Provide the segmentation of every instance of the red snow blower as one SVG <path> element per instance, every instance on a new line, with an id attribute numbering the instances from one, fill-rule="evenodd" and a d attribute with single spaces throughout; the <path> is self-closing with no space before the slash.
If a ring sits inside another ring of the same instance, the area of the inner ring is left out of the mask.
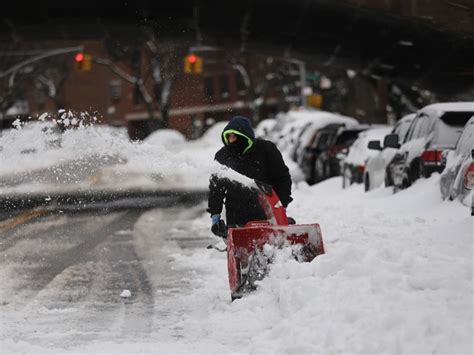
<path id="1" fill-rule="evenodd" d="M 262 279 L 267 274 L 269 265 L 272 260 L 274 248 L 291 247 L 293 257 L 300 262 L 310 262 L 317 256 L 324 253 L 323 239 L 319 224 L 290 224 L 286 212 L 277 195 L 269 185 L 257 182 L 259 189 L 259 201 L 265 212 L 268 220 L 251 221 L 241 228 L 229 228 L 227 236 L 227 253 L 229 282 L 232 300 L 240 298 L 246 293 L 256 289 L 255 282 Z"/>

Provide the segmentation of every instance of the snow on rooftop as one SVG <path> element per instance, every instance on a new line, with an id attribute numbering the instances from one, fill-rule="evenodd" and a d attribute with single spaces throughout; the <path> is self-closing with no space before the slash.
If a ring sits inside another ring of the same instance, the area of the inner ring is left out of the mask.
<path id="1" fill-rule="evenodd" d="M 473 111 L 474 113 L 474 102 L 448 102 L 446 103 L 438 103 L 429 105 L 422 108 L 421 111 L 426 112 L 437 112 L 439 113 L 444 112 L 455 111 L 453 112 L 460 111 Z"/>

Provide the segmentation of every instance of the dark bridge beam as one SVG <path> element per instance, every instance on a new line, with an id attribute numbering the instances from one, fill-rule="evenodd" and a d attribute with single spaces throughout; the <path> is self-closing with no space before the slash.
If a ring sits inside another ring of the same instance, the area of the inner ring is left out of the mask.
<path id="1" fill-rule="evenodd" d="M 384 1 L 382 6 L 377 0 L 348 0 L 344 1 L 326 0 L 263 0 L 231 1 L 203 0 L 157 1 L 147 0 L 123 2 L 105 2 L 84 0 L 79 2 L 48 0 L 33 3 L 18 0 L 0 4 L 2 19 L 0 26 L 0 39 L 3 43 L 16 41 L 50 39 L 73 40 L 115 38 L 138 39 L 145 28 L 154 32 L 158 39 L 174 38 L 220 46 L 236 50 L 267 52 L 276 55 L 289 55 L 310 60 L 330 69 L 350 67 L 368 74 L 385 76 L 409 85 L 418 84 L 439 90 L 462 90 L 472 82 L 474 71 L 474 32 L 469 25 L 455 26 L 456 17 L 447 18 L 448 11 L 436 6 L 438 13 L 430 11 L 437 2 L 433 0 L 417 1 L 418 7 L 407 7 L 407 2 L 400 0 Z M 456 8 L 464 14 L 468 1 L 457 0 L 445 3 L 460 5 Z M 469 23 L 462 17 L 462 24 Z M 429 20 L 423 14 L 429 14 Z"/>

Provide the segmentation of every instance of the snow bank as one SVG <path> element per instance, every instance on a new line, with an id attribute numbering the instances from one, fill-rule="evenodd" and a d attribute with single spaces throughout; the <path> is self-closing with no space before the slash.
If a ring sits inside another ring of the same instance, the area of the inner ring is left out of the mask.
<path id="1" fill-rule="evenodd" d="M 434 174 L 430 179 L 418 181 L 410 188 L 393 195 L 390 189 L 380 188 L 364 194 L 362 185 L 353 185 L 343 191 L 340 176 L 310 187 L 304 182 L 296 183 L 293 190 L 294 199 L 287 211 L 299 223 L 320 223 L 327 253 L 309 263 L 300 264 L 290 258 L 284 249 L 278 252 L 269 276 L 260 283 L 257 291 L 231 304 L 227 278 L 226 255 L 213 250 L 199 249 L 171 253 L 171 267 L 177 270 L 192 270 L 193 277 L 187 280 L 189 292 L 166 298 L 155 295 L 155 306 L 168 311 L 172 315 L 165 319 L 156 318 L 157 327 L 147 340 L 120 340 L 102 341 L 71 349 L 50 349 L 2 338 L 2 353 L 114 353 L 207 354 L 211 353 L 332 354 L 346 353 L 369 354 L 472 354 L 473 315 L 472 262 L 472 220 L 469 209 L 458 201 L 442 201 L 439 190 L 439 174 Z M 172 173 L 184 181 L 193 179 L 197 185 L 206 183 L 214 167 L 213 155 L 221 143 L 213 137 L 190 143 L 189 148 L 177 154 L 143 145 L 103 140 L 104 136 L 91 144 L 92 131 L 64 137 L 64 149 L 72 155 L 107 147 L 126 158 L 122 173 L 133 171 L 154 171 L 159 174 Z M 194 221 L 195 238 L 209 236 L 209 215 L 204 213 Z M 2 153 L 2 168 L 14 162 Z M 153 224 L 148 226 L 152 237 Z"/>

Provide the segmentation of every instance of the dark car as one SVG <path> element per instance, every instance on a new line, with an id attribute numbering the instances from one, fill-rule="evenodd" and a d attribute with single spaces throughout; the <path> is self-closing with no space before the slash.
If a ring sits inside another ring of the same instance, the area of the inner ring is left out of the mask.
<path id="1" fill-rule="evenodd" d="M 334 127 L 341 125 L 349 126 L 358 124 L 357 120 L 350 117 L 343 116 L 332 113 L 324 112 L 320 112 L 316 115 L 315 113 L 313 119 L 305 124 L 301 129 L 290 150 L 290 155 L 291 159 L 299 164 L 301 162 L 303 153 L 315 140 L 317 131 L 329 125 L 334 125 Z"/>
<path id="2" fill-rule="evenodd" d="M 321 181 L 332 177 L 341 175 L 341 167 L 342 161 L 348 153 L 348 149 L 358 137 L 359 133 L 366 130 L 371 127 L 368 125 L 357 125 L 352 127 L 341 126 L 336 129 L 330 136 L 327 142 L 321 148 L 321 153 L 317 155 L 315 160 L 313 170 L 314 168 L 313 174 L 315 181 Z"/>
<path id="3" fill-rule="evenodd" d="M 412 123 L 404 141 L 401 146 L 397 143 L 398 139 L 398 135 L 389 135 L 390 139 L 386 140 L 390 147 L 398 148 L 397 153 L 389 166 L 393 178 L 394 192 L 409 186 L 420 177 L 428 177 L 435 172 L 442 172 L 445 166 L 445 161 L 442 157 L 444 151 L 454 149 L 466 123 L 470 117 L 474 115 L 474 102 L 456 102 L 454 103 L 445 103 L 433 104 L 425 107 L 418 111 L 415 118 Z"/>
<path id="4" fill-rule="evenodd" d="M 471 191 L 474 187 L 474 115 L 467 123 L 456 145 L 456 149 L 447 153 L 446 167 L 441 176 L 440 183 L 440 187 L 443 198 L 453 200 L 456 198 L 472 206 L 472 196 L 471 198 L 467 197 Z"/>
<path id="5" fill-rule="evenodd" d="M 322 180 L 316 178 L 314 166 L 317 157 L 327 149 L 332 139 L 332 138 L 343 125 L 339 124 L 330 124 L 313 131 L 312 136 L 307 145 L 305 145 L 300 154 L 300 158 L 298 161 L 300 167 L 304 174 L 306 180 L 309 184 L 313 184 Z"/>

